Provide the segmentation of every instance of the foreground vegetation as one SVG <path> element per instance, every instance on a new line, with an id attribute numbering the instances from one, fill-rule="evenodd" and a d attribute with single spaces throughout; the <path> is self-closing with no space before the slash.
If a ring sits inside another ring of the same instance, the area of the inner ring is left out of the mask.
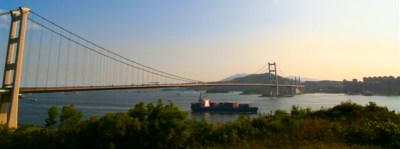
<path id="1" fill-rule="evenodd" d="M 15 130 L 9 130 L 3 126 L 0 130 L 0 148 L 81 148 L 400 148 L 400 115 L 383 107 L 378 106 L 374 103 L 364 106 L 349 102 L 345 102 L 332 108 L 315 111 L 294 106 L 290 112 L 278 111 L 270 115 L 260 115 L 256 119 L 243 116 L 235 121 L 224 123 L 210 123 L 204 120 L 200 121 L 188 118 L 187 112 L 181 111 L 173 103 L 163 104 L 161 100 L 156 105 L 140 103 L 136 105 L 126 113 L 119 113 L 107 114 L 100 118 L 92 117 L 87 120 L 82 120 L 82 113 L 78 111 L 71 105 L 63 107 L 60 114 L 57 108 L 53 107 L 49 109 L 45 126 L 20 126 Z"/>

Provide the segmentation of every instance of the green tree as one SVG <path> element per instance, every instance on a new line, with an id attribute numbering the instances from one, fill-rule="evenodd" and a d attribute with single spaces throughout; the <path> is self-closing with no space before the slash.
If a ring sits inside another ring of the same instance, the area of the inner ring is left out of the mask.
<path id="1" fill-rule="evenodd" d="M 128 114 L 128 115 L 133 118 L 137 118 L 141 121 L 144 121 L 146 118 L 148 114 L 148 112 L 143 102 L 139 102 L 141 103 L 136 104 L 133 109 L 129 109 Z"/>
<path id="2" fill-rule="evenodd" d="M 60 124 L 58 127 L 58 133 L 65 136 L 72 135 L 74 135 L 78 133 L 80 129 L 79 126 L 80 123 L 82 118 L 82 112 L 78 111 L 79 110 L 74 109 L 74 105 L 67 105 L 69 106 L 64 106 L 61 111 L 60 120 Z"/>
<path id="3" fill-rule="evenodd" d="M 69 125 L 73 126 L 78 124 L 81 120 L 82 116 L 82 112 L 78 111 L 79 110 L 74 109 L 74 105 L 67 105 L 69 106 L 65 106 L 62 108 L 62 112 L 60 116 L 60 126 L 64 126 Z"/>
<path id="4" fill-rule="evenodd" d="M 58 116 L 58 111 L 57 107 L 53 106 L 48 110 L 48 116 L 45 120 L 47 129 L 48 128 L 53 128 L 55 127 L 57 123 L 57 119 L 56 119 Z"/>

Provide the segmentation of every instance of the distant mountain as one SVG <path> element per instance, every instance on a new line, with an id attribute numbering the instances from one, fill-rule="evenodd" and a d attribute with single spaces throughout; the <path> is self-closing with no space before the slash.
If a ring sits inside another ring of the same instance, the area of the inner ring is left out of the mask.
<path id="1" fill-rule="evenodd" d="M 251 74 L 244 77 L 240 77 L 233 79 L 230 81 L 228 82 L 235 83 L 269 83 L 269 75 L 268 73 L 264 73 L 262 74 Z M 280 84 L 291 84 L 293 83 L 292 79 L 285 78 L 278 75 L 278 82 L 280 82 Z"/>
<path id="2" fill-rule="evenodd" d="M 305 93 L 325 92 L 328 93 L 339 93 L 343 92 L 343 85 L 342 81 L 331 81 L 327 80 L 315 81 L 307 81 L 310 80 L 315 80 L 317 79 L 305 78 L 300 78 L 302 82 L 302 85 L 305 85 Z M 270 88 L 262 87 L 236 86 L 228 86 L 224 87 L 215 87 L 207 89 L 207 93 L 225 93 L 231 91 L 242 91 L 243 93 L 241 94 L 262 94 L 269 93 Z M 242 77 L 237 77 L 231 80 L 225 82 L 234 83 L 269 83 L 269 76 L 268 72 L 263 74 L 250 74 L 246 76 Z M 279 84 L 293 84 L 294 80 L 293 82 L 294 77 L 284 77 L 278 76 L 278 80 Z M 279 90 L 283 93 L 287 92 L 287 88 L 282 88 Z"/>
<path id="3" fill-rule="evenodd" d="M 225 86 L 221 87 L 214 87 L 207 89 L 206 93 L 226 93 L 230 91 L 242 91 L 242 94 L 264 94 L 269 92 L 270 88 L 263 86 Z M 252 74 L 242 77 L 238 77 L 226 82 L 233 83 L 268 83 L 269 81 L 269 76 L 268 72 L 263 74 Z M 281 84 L 292 84 L 293 80 L 279 76 L 278 77 L 278 82 Z M 284 90 L 287 88 L 285 88 L 279 89 L 283 92 L 287 92 Z"/>
<path id="4" fill-rule="evenodd" d="M 312 78 L 304 77 L 300 77 L 301 82 L 310 81 L 318 81 L 320 80 Z M 285 78 L 294 79 L 294 77 L 299 77 L 297 76 L 288 76 Z"/>
<path id="5" fill-rule="evenodd" d="M 239 74 L 235 74 L 226 78 L 220 81 L 230 81 L 237 78 L 248 76 L 250 74 L 242 73 L 237 73 Z"/>

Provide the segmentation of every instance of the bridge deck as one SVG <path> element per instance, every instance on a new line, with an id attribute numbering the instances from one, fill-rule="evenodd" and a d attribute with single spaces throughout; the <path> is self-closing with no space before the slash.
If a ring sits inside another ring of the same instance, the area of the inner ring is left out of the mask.
<path id="1" fill-rule="evenodd" d="M 36 93 L 57 92 L 63 92 L 82 91 L 106 90 L 132 89 L 141 89 L 158 88 L 162 88 L 183 87 L 207 87 L 228 86 L 275 86 L 275 84 L 261 84 L 254 83 L 256 84 L 250 83 L 230 83 L 226 84 L 210 83 L 206 83 L 202 84 L 155 84 L 133 85 L 121 85 L 99 86 L 86 86 L 64 87 L 38 87 L 40 88 L 32 87 L 25 87 L 20 89 L 20 93 Z M 279 84 L 278 86 L 281 87 L 296 87 L 296 85 Z M 0 89 L 0 94 L 9 94 L 9 90 L 7 89 L 2 89 L 1 91 Z M 305 87 L 301 85 L 297 87 Z"/>

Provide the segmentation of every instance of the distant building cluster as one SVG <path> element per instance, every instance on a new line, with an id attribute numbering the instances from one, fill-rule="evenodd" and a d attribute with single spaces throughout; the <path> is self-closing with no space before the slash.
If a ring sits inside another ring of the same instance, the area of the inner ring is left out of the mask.
<path id="1" fill-rule="evenodd" d="M 392 76 L 386 77 L 388 76 L 383 76 L 385 77 L 365 77 L 364 76 L 363 81 L 358 81 L 357 79 L 353 79 L 352 81 L 343 80 L 343 85 L 345 93 L 352 94 L 373 94 L 394 95 L 400 95 L 400 75 L 396 78 Z"/>

